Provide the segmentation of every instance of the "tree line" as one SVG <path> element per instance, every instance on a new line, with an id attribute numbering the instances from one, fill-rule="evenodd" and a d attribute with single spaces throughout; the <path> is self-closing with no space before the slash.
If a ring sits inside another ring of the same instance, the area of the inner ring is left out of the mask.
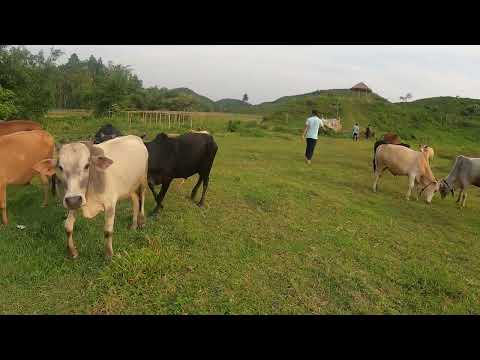
<path id="1" fill-rule="evenodd" d="M 129 66 L 111 63 L 104 64 L 101 58 L 96 58 L 92 55 L 87 59 L 81 60 L 74 52 L 65 64 L 58 64 L 58 60 L 65 54 L 60 49 L 51 48 L 47 56 L 42 50 L 36 54 L 21 46 L 0 45 L 0 119 L 28 118 L 33 119 L 43 116 L 51 108 L 78 109 L 93 109 L 96 115 L 103 115 L 110 111 L 125 109 L 156 110 L 154 109 L 213 111 L 213 105 L 201 100 L 189 93 L 156 87 L 144 88 L 142 82 Z"/>

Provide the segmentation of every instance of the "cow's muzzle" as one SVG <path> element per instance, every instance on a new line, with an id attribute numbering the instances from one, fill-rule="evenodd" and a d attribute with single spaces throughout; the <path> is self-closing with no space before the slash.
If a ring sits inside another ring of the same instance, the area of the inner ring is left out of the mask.
<path id="1" fill-rule="evenodd" d="M 66 197 L 65 199 L 65 203 L 68 209 L 73 210 L 75 210 L 81 207 L 82 203 L 82 197 L 80 196 L 72 196 L 70 197 Z"/>

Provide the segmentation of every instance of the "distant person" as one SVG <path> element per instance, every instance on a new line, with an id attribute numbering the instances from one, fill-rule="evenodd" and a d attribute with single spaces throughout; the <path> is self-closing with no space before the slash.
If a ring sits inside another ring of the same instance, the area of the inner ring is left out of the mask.
<path id="1" fill-rule="evenodd" d="M 355 123 L 355 125 L 353 127 L 353 141 L 358 141 L 359 139 L 360 128 L 358 124 L 359 123 Z"/>
<path id="2" fill-rule="evenodd" d="M 318 137 L 319 128 L 322 127 L 324 130 L 325 126 L 324 121 L 320 119 L 316 110 L 312 110 L 312 116 L 307 119 L 305 127 L 303 133 L 302 138 L 306 140 L 306 149 L 305 154 L 306 161 L 309 165 L 312 159 L 315 147 Z"/>
<path id="3" fill-rule="evenodd" d="M 366 129 L 365 134 L 366 139 L 369 139 L 372 133 L 370 128 L 370 124 L 369 123 Z"/>

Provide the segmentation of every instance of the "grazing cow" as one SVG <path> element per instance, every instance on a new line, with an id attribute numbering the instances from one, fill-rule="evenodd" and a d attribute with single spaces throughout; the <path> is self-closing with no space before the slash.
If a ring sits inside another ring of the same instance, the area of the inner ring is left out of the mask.
<path id="1" fill-rule="evenodd" d="M 384 141 L 386 140 L 379 140 L 375 142 L 374 147 L 374 151 L 372 163 L 373 163 L 373 167 L 374 171 L 376 170 L 375 157 L 376 152 L 378 147 L 381 145 L 385 144 L 389 144 L 391 143 Z M 410 148 L 410 145 L 405 143 L 400 143 L 397 145 L 402 146 L 403 146 L 407 148 Z"/>
<path id="2" fill-rule="evenodd" d="M 54 139 L 50 134 L 42 130 L 33 130 L 31 131 L 23 131 L 5 135 L 0 137 L 0 207 L 2 211 L 2 224 L 8 224 L 7 211 L 6 189 L 8 185 L 29 185 L 35 173 L 35 165 L 42 160 L 47 159 L 52 157 L 54 152 Z M 40 178 L 44 188 L 44 198 L 42 206 L 46 206 L 48 202 L 48 178 L 40 173 Z"/>
<path id="3" fill-rule="evenodd" d="M 152 214 L 157 214 L 160 208 L 163 208 L 162 202 L 172 180 L 176 178 L 181 178 L 186 179 L 195 174 L 199 174 L 198 180 L 191 193 L 191 199 L 194 200 L 199 187 L 203 183 L 203 191 L 199 204 L 200 208 L 204 206 L 205 196 L 208 186 L 209 180 L 209 176 L 218 147 L 211 135 L 195 133 L 190 132 L 174 138 L 168 137 L 165 133 L 158 134 L 156 138 L 151 142 L 145 144 L 149 153 L 148 180 L 148 184 L 157 204 Z M 161 190 L 157 195 L 155 192 L 155 186 L 162 184 Z"/>
<path id="4" fill-rule="evenodd" d="M 74 258 L 79 256 L 72 237 L 77 209 L 81 209 L 83 216 L 87 218 L 94 218 L 100 211 L 105 211 L 105 223 L 104 228 L 106 257 L 110 259 L 113 254 L 112 239 L 114 226 L 115 212 L 117 201 L 128 197 L 132 200 L 133 216 L 131 230 L 145 224 L 144 211 L 144 199 L 147 182 L 148 160 L 148 152 L 142 140 L 136 136 L 130 135 L 113 139 L 98 145 L 94 145 L 90 142 L 71 143 L 62 146 L 58 155 L 58 159 L 49 159 L 37 164 L 37 170 L 47 175 L 55 173 L 65 189 L 63 204 L 69 211 L 65 224 L 69 254 Z"/>
<path id="5" fill-rule="evenodd" d="M 455 188 L 459 188 L 460 192 L 456 201 L 458 203 L 460 203 L 461 207 L 465 207 L 466 198 L 467 196 L 465 191 L 470 185 L 474 185 L 480 188 L 480 158 L 472 158 L 459 155 L 456 159 L 452 169 L 447 177 L 441 180 L 440 185 L 440 192 L 442 199 L 450 192 L 453 197 Z"/>
<path id="6" fill-rule="evenodd" d="M 391 133 L 385 133 L 382 138 L 386 143 L 393 144 L 401 144 L 401 140 L 399 136 L 397 134 Z"/>
<path id="7" fill-rule="evenodd" d="M 434 152 L 433 148 L 427 145 L 422 145 L 424 144 L 420 145 L 420 151 L 425 154 L 426 157 L 428 162 L 430 162 L 430 158 L 432 161 L 434 156 Z"/>
<path id="8" fill-rule="evenodd" d="M 40 130 L 42 129 L 41 125 L 35 122 L 27 120 L 14 120 L 10 121 L 7 121 L 0 123 L 0 136 L 6 135 L 17 132 L 23 131 Z"/>
<path id="9" fill-rule="evenodd" d="M 431 202 L 433 196 L 439 189 L 439 183 L 435 178 L 431 170 L 427 160 L 423 153 L 401 146 L 389 144 L 383 144 L 378 147 L 374 158 L 375 164 L 375 179 L 372 190 L 376 193 L 378 180 L 386 168 L 395 176 L 409 176 L 409 188 L 406 195 L 407 200 L 409 199 L 412 191 L 416 185 L 423 187 L 417 195 L 417 199 L 424 191 L 427 204 Z"/>
<path id="10" fill-rule="evenodd" d="M 99 129 L 95 135 L 94 140 L 94 144 L 99 144 L 117 137 L 123 136 L 123 135 L 120 131 L 115 128 L 110 124 L 106 124 Z"/>

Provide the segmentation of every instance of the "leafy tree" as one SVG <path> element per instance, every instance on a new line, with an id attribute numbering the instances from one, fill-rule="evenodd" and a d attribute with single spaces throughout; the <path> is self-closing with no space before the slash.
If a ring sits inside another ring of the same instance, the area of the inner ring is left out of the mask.
<path id="1" fill-rule="evenodd" d="M 0 120 L 8 119 L 17 113 L 17 109 L 15 105 L 15 95 L 12 90 L 4 89 L 0 86 Z"/>
<path id="2" fill-rule="evenodd" d="M 249 99 L 248 94 L 245 93 L 243 96 L 242 101 L 246 103 L 247 103 Z"/>

